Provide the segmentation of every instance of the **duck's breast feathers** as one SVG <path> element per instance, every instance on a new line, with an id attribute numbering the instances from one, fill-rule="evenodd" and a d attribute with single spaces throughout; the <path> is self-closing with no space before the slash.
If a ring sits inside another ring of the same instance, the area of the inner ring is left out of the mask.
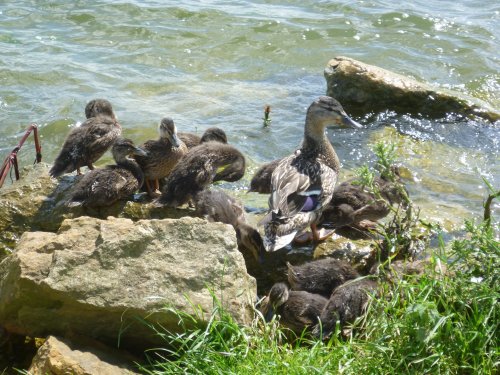
<path id="1" fill-rule="evenodd" d="M 291 155 L 281 161 L 273 173 L 272 178 L 272 191 L 269 201 L 270 210 L 282 218 L 291 217 L 300 212 L 308 212 L 322 209 L 330 200 L 335 186 L 337 175 L 334 170 L 317 160 L 308 160 L 295 155 Z"/>

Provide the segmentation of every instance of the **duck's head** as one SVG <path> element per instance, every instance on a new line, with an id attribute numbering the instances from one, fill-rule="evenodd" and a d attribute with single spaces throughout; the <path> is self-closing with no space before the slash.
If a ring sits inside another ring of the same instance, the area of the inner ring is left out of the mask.
<path id="1" fill-rule="evenodd" d="M 274 284 L 269 293 L 269 302 L 271 306 L 275 309 L 282 305 L 283 304 L 288 300 L 289 296 L 289 287 L 284 283 L 281 282 L 279 283 Z"/>
<path id="2" fill-rule="evenodd" d="M 202 136 L 200 140 L 200 143 L 202 143 L 210 141 L 221 142 L 219 143 L 227 144 L 227 137 L 225 132 L 221 129 L 217 127 L 213 127 L 206 129 Z"/>
<path id="3" fill-rule="evenodd" d="M 132 140 L 123 138 L 119 138 L 114 144 L 112 148 L 112 154 L 114 158 L 117 163 L 127 160 L 135 161 L 134 156 L 146 156 L 147 153 L 142 149 L 135 146 Z"/>
<path id="4" fill-rule="evenodd" d="M 104 99 L 93 99 L 86 105 L 85 110 L 85 114 L 87 119 L 98 116 L 99 115 L 103 115 L 108 116 L 116 120 L 117 119 L 115 115 L 111 104 L 108 100 Z"/>
<path id="5" fill-rule="evenodd" d="M 158 128 L 160 138 L 167 138 L 174 148 L 180 147 L 181 143 L 181 142 L 177 135 L 177 130 L 173 120 L 168 117 L 164 117 L 161 121 Z"/>
<path id="6" fill-rule="evenodd" d="M 289 290 L 288 286 L 284 283 L 280 282 L 274 284 L 269 292 L 268 296 L 265 297 L 263 301 L 261 310 L 266 321 L 270 321 L 274 315 L 276 311 L 276 309 L 287 301 L 289 297 Z"/>
<path id="7" fill-rule="evenodd" d="M 266 252 L 261 235 L 256 229 L 249 225 L 241 221 L 238 221 L 235 227 L 238 245 L 240 249 L 242 248 L 247 251 L 249 251 L 255 260 L 260 264 L 264 263 L 264 256 Z"/>
<path id="8" fill-rule="evenodd" d="M 327 96 L 321 96 L 310 105 L 307 112 L 307 123 L 311 123 L 312 127 L 317 130 L 323 132 L 325 128 L 343 127 L 358 128 L 363 128 L 360 124 L 353 120 L 348 116 L 339 102 L 334 98 Z"/>

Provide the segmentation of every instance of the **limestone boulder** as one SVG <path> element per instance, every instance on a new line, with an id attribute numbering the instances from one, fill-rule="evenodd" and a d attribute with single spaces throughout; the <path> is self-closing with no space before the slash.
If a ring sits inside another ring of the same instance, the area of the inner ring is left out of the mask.
<path id="1" fill-rule="evenodd" d="M 183 312 L 198 314 L 195 324 L 204 324 L 216 307 L 214 296 L 237 322 L 244 324 L 249 323 L 253 316 L 253 303 L 256 298 L 256 281 L 247 274 L 243 257 L 237 248 L 235 232 L 231 226 L 195 218 L 141 220 L 134 222 L 130 219 L 110 217 L 106 220 L 87 217 L 65 220 L 57 233 L 45 232 L 27 232 L 23 234 L 14 252 L 0 263 L 0 325 L 11 332 L 36 337 L 55 335 L 66 337 L 70 333 L 94 338 L 111 345 L 140 350 L 163 343 L 147 326 L 147 322 L 159 323 L 170 331 L 180 331 L 178 315 L 165 306 Z"/>
<path id="2" fill-rule="evenodd" d="M 115 353 L 111 350 L 98 345 L 86 346 L 76 345 L 70 341 L 61 339 L 50 335 L 45 342 L 38 350 L 28 371 L 29 375 L 62 375 L 66 374 L 77 375 L 127 375 L 138 374 L 131 369 L 133 364 L 132 360 L 128 360 L 120 354 Z"/>
<path id="3" fill-rule="evenodd" d="M 104 219 L 109 216 L 130 218 L 134 220 L 152 218 L 177 218 L 191 214 L 190 210 L 159 208 L 150 203 L 144 201 L 145 195 L 135 195 L 135 199 L 120 201 L 111 206 L 97 210 L 75 207 L 70 208 L 66 206 L 73 184 L 78 177 L 74 175 L 66 175 L 59 179 L 51 178 L 48 173 L 51 166 L 42 162 L 33 166 L 24 168 L 21 172 L 21 179 L 9 185 L 4 185 L 0 190 L 0 260 L 3 253 L 11 253 L 23 232 L 36 230 L 49 231 L 57 231 L 63 220 L 69 218 L 73 218 L 85 215 Z"/>
<path id="4" fill-rule="evenodd" d="M 463 94 L 425 84 L 408 77 L 346 57 L 336 57 L 328 62 L 324 72 L 327 83 L 327 95 L 334 97 L 341 102 L 346 111 L 351 114 L 363 114 L 390 110 L 404 114 L 421 115 L 432 118 L 441 118 L 450 113 L 454 113 L 468 117 L 478 117 L 493 122 L 500 120 L 500 113 L 483 101 L 463 95 Z"/>

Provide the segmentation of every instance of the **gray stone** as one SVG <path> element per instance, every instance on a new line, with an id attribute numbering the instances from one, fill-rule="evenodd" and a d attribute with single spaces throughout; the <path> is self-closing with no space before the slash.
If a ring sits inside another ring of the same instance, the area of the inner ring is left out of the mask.
<path id="1" fill-rule="evenodd" d="M 25 232 L 14 252 L 0 263 L 0 325 L 9 331 L 34 337 L 44 337 L 50 334 L 65 337 L 71 333 L 95 338 L 113 346 L 144 349 L 162 343 L 141 320 L 160 323 L 169 330 L 180 331 L 178 316 L 164 307 L 169 306 L 183 312 L 199 314 L 196 324 L 203 324 L 215 309 L 213 296 L 217 297 L 224 308 L 240 324 L 250 323 L 253 316 L 253 303 L 256 298 L 255 280 L 247 274 L 243 257 L 237 248 L 235 232 L 231 226 L 195 218 L 132 221 L 124 218 L 110 218 L 103 220 L 87 217 L 65 220 L 57 233 L 41 232 Z"/>
<path id="2" fill-rule="evenodd" d="M 500 120 L 500 113 L 485 102 L 456 92 L 435 87 L 387 70 L 346 57 L 336 57 L 328 62 L 324 72 L 327 83 L 327 95 L 334 97 L 341 102 L 345 110 L 351 114 L 363 114 L 390 110 L 404 114 L 421 115 L 432 118 L 441 118 L 450 113 L 454 113 L 468 117 L 478 117 L 493 122 Z"/>
<path id="3" fill-rule="evenodd" d="M 65 204 L 68 199 L 71 188 L 77 176 L 73 175 L 66 175 L 58 180 L 51 178 L 48 173 L 50 166 L 44 163 L 40 163 L 23 169 L 21 173 L 21 179 L 9 185 L 4 185 L 0 191 L 0 260 L 3 253 L 12 251 L 23 232 L 31 230 L 57 231 L 63 220 L 67 218 L 73 218 L 85 215 L 104 219 L 109 216 L 130 218 L 135 220 L 151 218 L 159 219 L 168 218 L 177 218 L 192 214 L 192 210 L 180 209 L 159 208 L 150 203 L 140 201 L 145 195 L 138 196 L 136 200 L 120 201 L 111 206 L 97 210 L 75 207 L 68 208 Z"/>
<path id="4" fill-rule="evenodd" d="M 53 336 L 49 336 L 45 342 L 38 350 L 28 371 L 29 375 L 127 375 L 138 374 L 130 369 L 133 363 L 132 359 L 128 360 L 122 357 L 121 353 L 115 353 L 112 349 L 104 348 L 100 344 L 86 345 L 76 345 L 70 341 L 57 338 Z"/>

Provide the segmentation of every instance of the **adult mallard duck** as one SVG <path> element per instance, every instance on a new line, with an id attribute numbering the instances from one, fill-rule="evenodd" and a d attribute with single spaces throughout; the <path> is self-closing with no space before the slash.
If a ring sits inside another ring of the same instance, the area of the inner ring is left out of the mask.
<path id="1" fill-rule="evenodd" d="M 304 137 L 301 148 L 289 156 L 282 159 L 272 174 L 271 183 L 272 188 L 269 200 L 269 213 L 261 222 L 264 226 L 265 235 L 263 240 L 267 251 L 275 251 L 287 245 L 294 239 L 295 235 L 310 226 L 315 240 L 320 239 L 315 226 L 324 208 L 331 199 L 337 179 L 340 164 L 337 156 L 325 133 L 326 125 L 348 126 L 358 128 L 362 126 L 349 118 L 338 101 L 328 96 L 322 96 L 311 104 L 307 111 L 304 132 Z"/>
<path id="2" fill-rule="evenodd" d="M 327 298 L 330 297 L 333 290 L 347 281 L 360 277 L 359 273 L 347 262 L 331 258 L 324 258 L 322 259 L 314 260 L 298 266 L 293 266 L 287 262 L 288 272 L 287 274 L 289 283 L 294 290 L 300 290 L 322 295 Z"/>
<path id="3" fill-rule="evenodd" d="M 144 180 L 144 176 L 141 169 L 133 157 L 133 156 L 146 154 L 142 149 L 135 147 L 131 140 L 119 138 L 112 147 L 112 153 L 117 165 L 109 165 L 104 168 L 93 170 L 87 173 L 76 182 L 71 191 L 71 196 L 68 204 L 71 206 L 79 205 L 96 208 L 111 205 L 117 201 L 131 195 L 142 186 Z"/>
<path id="4" fill-rule="evenodd" d="M 177 207 L 190 201 L 198 193 L 213 182 L 221 180 L 230 181 L 237 181 L 243 177 L 245 169 L 245 159 L 242 153 L 232 146 L 212 141 L 200 144 L 192 149 L 180 160 L 166 180 L 161 195 L 158 200 L 158 204 L 173 207 Z"/>
<path id="5" fill-rule="evenodd" d="M 195 134 L 191 133 L 182 132 L 178 133 L 179 138 L 185 143 L 188 149 L 190 149 L 202 143 L 210 141 L 214 141 L 222 143 L 227 144 L 227 137 L 225 132 L 221 129 L 217 127 L 212 127 L 205 130 L 205 131 L 201 137 Z"/>
<path id="6" fill-rule="evenodd" d="M 220 189 L 206 189 L 196 194 L 193 200 L 196 212 L 199 216 L 204 217 L 208 220 L 232 225 L 236 232 L 238 247 L 247 260 L 249 254 L 258 262 L 262 262 L 262 258 L 265 252 L 261 236 L 257 230 L 247 223 L 242 205 L 234 198 L 230 196 Z"/>
<path id="7" fill-rule="evenodd" d="M 94 116 L 89 118 L 78 127 L 73 128 L 68 135 L 59 154 L 55 160 L 53 165 L 49 172 L 52 177 L 58 177 L 65 173 L 70 173 L 76 170 L 79 176 L 81 174 L 80 167 L 87 166 L 90 170 L 94 169 L 93 165 L 112 145 L 121 134 L 122 129 L 120 125 L 117 121 L 110 104 L 104 100 L 95 100 L 88 103 L 85 111 L 87 116 Z"/>
<path id="8" fill-rule="evenodd" d="M 279 323 L 285 327 L 293 331 L 296 335 L 300 335 L 306 329 L 315 327 L 318 323 L 322 311 L 328 300 L 320 295 L 310 293 L 303 291 L 291 291 L 285 283 L 276 283 L 270 290 L 269 294 L 264 300 L 262 304 L 262 313 L 269 321 L 275 313 L 280 316 Z"/>
<path id="9" fill-rule="evenodd" d="M 158 128 L 159 136 L 159 140 L 150 140 L 144 143 L 141 147 L 147 154 L 143 156 L 136 156 L 136 160 L 144 172 L 147 191 L 150 196 L 154 196 L 155 194 L 159 194 L 159 180 L 168 176 L 181 158 L 186 154 L 188 150 L 185 144 L 177 137 L 177 130 L 173 120 L 168 117 L 164 117 L 161 121 Z M 151 186 L 153 181 L 155 187 Z"/>

